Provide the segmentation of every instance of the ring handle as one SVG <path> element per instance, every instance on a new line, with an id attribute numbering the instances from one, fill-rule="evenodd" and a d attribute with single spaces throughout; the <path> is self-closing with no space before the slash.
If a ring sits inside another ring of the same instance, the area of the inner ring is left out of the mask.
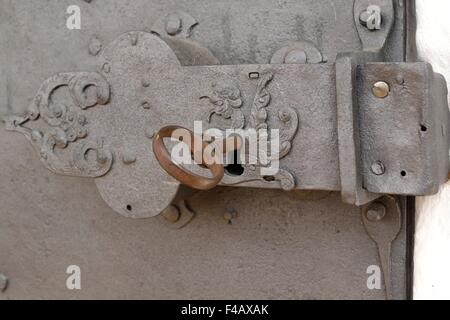
<path id="1" fill-rule="evenodd" d="M 172 125 L 161 128 L 153 138 L 153 152 L 161 167 L 171 176 L 181 183 L 194 189 L 203 190 L 208 190 L 213 188 L 219 184 L 224 175 L 224 168 L 223 164 L 218 164 L 212 159 L 206 159 L 212 161 L 204 161 L 203 157 L 204 151 L 209 145 L 201 137 L 197 136 L 190 130 L 180 126 Z M 194 139 L 201 139 L 202 143 L 202 148 L 201 152 L 202 166 L 210 170 L 212 174 L 211 178 L 198 175 L 187 170 L 181 166 L 173 162 L 169 153 L 162 139 L 171 137 L 176 130 L 184 130 L 189 138 L 187 141 L 183 138 L 183 142 L 187 144 L 191 152 L 191 156 L 195 157 L 192 147 L 194 144 Z M 236 147 L 240 148 L 240 141 Z M 228 146 L 227 140 L 223 140 Z"/>

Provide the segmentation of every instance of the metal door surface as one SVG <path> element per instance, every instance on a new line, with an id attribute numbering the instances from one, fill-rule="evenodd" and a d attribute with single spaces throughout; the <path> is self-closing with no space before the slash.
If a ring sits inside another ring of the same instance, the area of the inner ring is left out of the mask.
<path id="1" fill-rule="evenodd" d="M 2 123 L 0 142 L 0 273 L 8 281 L 0 291 L 0 299 L 265 299 L 404 299 L 411 298 L 412 247 L 414 216 L 413 199 L 405 196 L 382 196 L 381 201 L 397 216 L 381 230 L 388 230 L 391 223 L 397 226 L 387 259 L 383 254 L 370 221 L 373 208 L 343 203 L 339 190 L 318 191 L 300 190 L 287 191 L 268 188 L 218 186 L 212 190 L 198 192 L 186 198 L 175 211 L 152 217 L 130 218 L 119 214 L 104 201 L 94 179 L 56 175 L 45 168 L 40 161 L 40 156 L 22 135 L 7 131 Z M 322 61 L 333 65 L 341 52 L 362 52 L 363 46 L 354 14 L 355 0 L 280 1 L 258 0 L 243 1 L 201 0 L 188 1 L 168 0 L 107 0 L 18 1 L 0 0 L 0 116 L 23 114 L 43 82 L 51 76 L 63 72 L 99 70 L 99 52 L 124 33 L 139 31 L 172 39 L 189 39 L 208 49 L 213 57 L 201 53 L 200 61 L 171 45 L 183 65 L 237 65 L 268 64 L 283 44 L 295 41 L 313 44 L 320 52 Z M 404 62 L 414 59 L 413 19 L 413 1 L 392 1 L 394 23 L 386 43 L 385 62 Z M 68 290 L 68 266 L 78 266 L 81 271 L 81 290 Z M 80 9 L 80 28 L 69 28 L 73 6 Z M 356 1 L 357 5 L 367 6 L 368 1 Z M 380 273 L 381 281 L 374 279 Z M 117 193 L 126 192 L 118 187 Z"/>

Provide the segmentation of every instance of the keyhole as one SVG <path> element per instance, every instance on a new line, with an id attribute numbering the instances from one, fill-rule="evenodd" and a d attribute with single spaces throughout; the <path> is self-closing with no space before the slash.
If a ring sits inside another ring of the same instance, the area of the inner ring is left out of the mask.
<path id="1" fill-rule="evenodd" d="M 241 176 L 244 172 L 244 167 L 239 162 L 239 154 L 238 150 L 235 150 L 233 153 L 233 157 L 231 163 L 226 166 L 225 165 L 225 169 L 226 173 L 232 176 Z"/>

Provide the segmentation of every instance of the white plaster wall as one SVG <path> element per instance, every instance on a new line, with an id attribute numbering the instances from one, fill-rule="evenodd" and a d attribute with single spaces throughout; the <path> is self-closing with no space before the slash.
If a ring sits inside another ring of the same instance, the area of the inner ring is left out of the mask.
<path id="1" fill-rule="evenodd" d="M 418 198 L 417 203 L 415 250 L 414 299 L 450 299 L 450 183 L 447 183 L 435 197 Z M 417 42 L 420 59 L 432 63 L 435 70 L 445 76 L 450 84 L 450 0 L 416 0 L 418 25 Z"/>

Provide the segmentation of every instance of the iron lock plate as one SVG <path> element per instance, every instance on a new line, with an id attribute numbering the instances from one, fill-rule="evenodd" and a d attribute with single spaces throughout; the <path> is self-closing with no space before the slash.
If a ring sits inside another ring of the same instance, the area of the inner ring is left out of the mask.
<path id="1" fill-rule="evenodd" d="M 43 82 L 24 117 L 7 117 L 7 129 L 23 133 L 33 145 L 47 168 L 58 174 L 95 178 L 100 194 L 113 209 L 126 216 L 141 217 L 157 215 L 176 198 L 180 191 L 180 184 L 163 171 L 150 151 L 151 139 L 162 126 L 175 124 L 192 129 L 196 120 L 205 128 L 228 129 L 280 129 L 280 149 L 273 159 L 279 162 L 280 169 L 268 180 L 261 164 L 244 164 L 240 174 L 226 172 L 220 185 L 290 190 L 311 190 L 342 191 L 343 199 L 350 204 L 363 205 L 377 198 L 382 194 L 425 195 L 436 193 L 442 183 L 446 181 L 448 171 L 449 125 L 446 84 L 442 76 L 435 75 L 429 65 L 424 63 L 401 63 L 361 62 L 373 57 L 345 55 L 337 59 L 335 63 L 322 63 L 210 66 L 181 66 L 174 51 L 160 37 L 144 32 L 131 32 L 120 36 L 104 49 L 99 57 L 98 72 L 59 73 Z M 385 97 L 377 97 L 374 92 L 377 82 L 386 85 Z"/>
<path id="2" fill-rule="evenodd" d="M 145 11 L 152 15 L 150 25 L 129 17 L 113 17 L 124 24 L 120 27 L 108 23 L 104 15 L 91 12 L 92 8 L 117 9 L 122 7 L 119 1 L 83 3 L 82 9 L 93 15 L 86 33 L 80 34 L 76 43 L 67 44 L 67 30 L 48 35 L 44 30 L 34 30 L 37 41 L 32 44 L 34 55 L 12 47 L 2 57 L 11 66 L 21 66 L 17 72 L 5 71 L 8 76 L 8 112 L 25 115 L 7 118 L 8 128 L 23 132 L 32 143 L 46 167 L 56 173 L 93 178 L 102 197 L 114 210 L 127 217 L 143 218 L 157 215 L 171 203 L 176 206 L 174 222 L 180 228 L 192 219 L 191 206 L 220 213 L 221 207 L 234 203 L 244 211 L 248 200 L 262 203 L 252 217 L 268 224 L 270 212 L 275 212 L 292 224 L 292 241 L 296 232 L 303 232 L 301 249 L 283 241 L 287 251 L 296 249 L 300 260 L 309 250 L 318 254 L 308 258 L 311 266 L 323 265 L 313 276 L 316 280 L 323 274 L 343 274 L 318 260 L 323 254 L 336 259 L 349 271 L 344 278 L 354 285 L 353 289 L 334 292 L 341 297 L 384 297 L 384 293 L 366 288 L 365 272 L 370 264 L 379 264 L 386 274 L 388 297 L 407 297 L 407 227 L 411 222 L 406 198 L 383 197 L 377 201 L 394 210 L 396 218 L 388 243 L 365 220 L 371 203 L 361 209 L 343 204 L 336 195 L 327 192 L 339 191 L 345 202 L 358 205 L 370 203 L 384 194 L 432 194 L 447 175 L 448 121 L 443 80 L 424 63 L 403 63 L 409 53 L 405 18 L 412 2 L 385 1 L 295 1 L 278 4 L 270 2 L 248 2 L 236 4 L 218 1 L 196 1 L 185 8 L 177 7 L 176 13 L 189 28 L 172 31 L 166 27 L 174 11 L 163 1 L 144 2 L 139 1 L 129 7 L 136 12 Z M 286 128 L 286 141 L 292 145 L 281 161 L 283 175 L 272 181 L 265 181 L 261 175 L 245 171 L 241 177 L 226 176 L 221 185 L 263 188 L 256 192 L 245 189 L 224 188 L 209 192 L 211 198 L 221 198 L 218 205 L 199 195 L 192 201 L 195 205 L 185 207 L 186 191 L 162 170 L 150 153 L 152 134 L 164 124 L 175 123 L 191 127 L 194 120 L 203 119 L 204 124 L 227 127 L 242 120 L 247 126 L 261 86 L 265 88 L 270 97 L 266 122 L 271 127 Z M 239 91 L 241 101 L 236 118 L 226 119 L 216 112 L 209 122 L 204 116 L 215 110 L 212 99 L 216 85 L 233 86 Z M 290 289 L 283 283 L 275 295 L 283 298 L 292 290 L 297 297 L 327 297 L 326 289 L 345 285 L 321 282 L 322 289 L 316 288 L 306 272 L 296 280 L 305 284 L 304 289 Z M 383 10 L 383 21 L 381 30 L 371 31 L 360 23 L 360 14 L 373 2 Z M 277 57 L 291 47 L 303 49 L 308 64 L 281 64 Z M 376 81 L 385 81 L 390 87 L 389 95 L 383 99 L 373 96 L 372 89 Z M 343 250 L 342 256 L 330 254 L 352 243 L 361 243 L 361 257 L 356 258 L 351 250 Z M 282 215 L 300 202 L 305 213 L 290 220 Z M 326 190 L 324 199 L 309 196 L 297 198 L 300 190 Z M 201 219 L 202 225 L 191 224 L 183 230 L 192 235 L 214 222 Z M 244 219 L 241 231 L 248 229 L 258 235 L 267 231 L 251 226 L 251 219 Z M 48 49 L 49 41 L 73 54 L 60 56 Z M 245 267 L 254 263 L 256 251 L 247 258 L 231 255 Z M 324 234 L 307 242 L 309 224 Z M 381 175 L 374 174 L 373 163 L 382 162 L 385 172 Z M 290 190 L 296 200 L 286 200 L 278 188 Z M 210 228 L 193 242 L 218 231 L 214 225 Z M 98 24 L 108 25 L 104 32 L 94 34 Z M 4 37 L 10 41 L 12 30 L 3 23 L 1 28 L 9 31 Z M 20 10 L 24 4 L 8 4 L 9 10 Z M 87 181 L 75 179 L 71 181 L 81 189 Z M 336 228 L 334 235 L 328 227 L 319 227 L 325 221 Z M 103 206 L 98 198 L 89 198 L 96 208 Z M 13 169 L 4 171 L 5 177 L 18 175 Z M 55 12 L 63 6 L 55 2 L 50 5 Z M 40 49 L 50 55 L 47 60 L 39 55 Z M 126 232 L 127 227 L 114 226 L 115 231 Z M 32 12 L 47 12 L 31 6 Z M 69 194 L 60 192 L 64 200 L 70 198 Z M 5 163 L 10 163 L 9 155 L 3 155 Z M 91 235 L 98 240 L 106 234 Z M 99 262 L 91 257 L 90 262 L 95 266 Z M 25 76 L 30 70 L 35 71 L 31 77 Z M 155 224 L 155 236 L 161 232 Z M 56 101 L 62 109 L 53 108 Z M 38 68 L 36 58 L 43 62 Z M 289 268 L 298 269 L 288 261 Z"/>
<path id="3" fill-rule="evenodd" d="M 173 124 L 191 128 L 195 121 L 203 121 L 203 128 L 236 129 L 268 127 L 280 129 L 279 172 L 268 182 L 258 165 L 244 165 L 241 174 L 226 173 L 220 185 L 291 190 L 311 190 L 342 191 L 344 200 L 352 204 L 363 205 L 384 194 L 423 195 L 434 194 L 447 177 L 448 121 L 445 81 L 434 74 L 430 66 L 424 63 L 375 63 L 355 64 L 350 57 L 339 58 L 334 64 L 285 64 L 181 67 L 173 52 L 157 36 L 136 32 L 123 35 L 104 51 L 100 59 L 101 72 L 61 73 L 45 81 L 31 103 L 27 116 L 9 118 L 8 129 L 23 132 L 32 143 L 47 168 L 59 174 L 94 178 L 102 196 L 112 208 L 124 215 L 129 215 L 128 204 L 134 204 L 133 216 L 158 215 L 179 193 L 178 182 L 164 172 L 150 152 L 151 139 L 161 126 Z M 389 93 L 382 99 L 373 95 L 373 85 L 380 81 L 387 84 Z M 90 102 L 82 95 L 85 87 L 95 87 L 97 91 Z M 59 93 L 61 102 L 52 101 Z M 96 157 L 87 157 L 96 149 Z M 381 173 L 373 168 L 379 165 Z M 134 36 L 136 43 L 129 42 Z"/>

